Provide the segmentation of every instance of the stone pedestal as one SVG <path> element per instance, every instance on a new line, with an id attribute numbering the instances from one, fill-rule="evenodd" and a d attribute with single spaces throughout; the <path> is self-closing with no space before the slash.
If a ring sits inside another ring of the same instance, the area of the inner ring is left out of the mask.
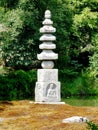
<path id="1" fill-rule="evenodd" d="M 35 100 L 37 102 L 60 102 L 61 99 L 60 94 L 60 82 L 58 82 L 58 70 L 56 69 L 39 69 L 38 72 L 38 76 L 37 74 L 38 78 L 37 76 L 38 81 L 36 82 L 35 93 L 36 93 Z"/>

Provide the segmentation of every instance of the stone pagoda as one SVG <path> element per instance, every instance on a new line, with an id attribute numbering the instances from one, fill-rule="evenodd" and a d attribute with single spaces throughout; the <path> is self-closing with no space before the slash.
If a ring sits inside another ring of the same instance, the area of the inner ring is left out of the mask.
<path id="1" fill-rule="evenodd" d="M 39 45 L 39 47 L 42 51 L 41 53 L 37 55 L 38 60 L 40 60 L 43 62 L 41 63 L 42 69 L 38 69 L 37 76 L 37 80 L 35 90 L 35 102 L 44 103 L 42 102 L 47 103 L 59 103 L 61 99 L 60 94 L 60 82 L 58 80 L 58 69 L 53 69 L 54 67 L 54 63 L 53 61 L 57 59 L 58 59 L 58 54 L 54 53 L 53 50 L 54 49 L 56 48 L 56 45 L 52 42 L 56 40 L 56 37 L 52 34 L 56 32 L 56 29 L 52 26 L 53 22 L 51 20 L 51 12 L 48 10 L 46 10 L 45 13 L 45 20 L 43 22 L 43 26 L 44 27 L 40 28 L 40 33 L 44 34 L 40 37 L 40 41 L 42 41 L 42 44 Z"/>

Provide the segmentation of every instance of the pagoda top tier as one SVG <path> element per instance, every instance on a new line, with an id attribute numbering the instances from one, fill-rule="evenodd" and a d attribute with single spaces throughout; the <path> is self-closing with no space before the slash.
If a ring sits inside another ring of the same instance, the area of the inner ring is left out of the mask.
<path id="1" fill-rule="evenodd" d="M 51 22 L 51 12 L 48 10 L 46 10 L 45 13 L 45 19 L 42 24 L 44 25 L 41 29 L 40 27 L 40 32 L 43 33 L 52 33 L 56 32 L 56 29 L 52 26 L 53 22 L 52 20 Z"/>

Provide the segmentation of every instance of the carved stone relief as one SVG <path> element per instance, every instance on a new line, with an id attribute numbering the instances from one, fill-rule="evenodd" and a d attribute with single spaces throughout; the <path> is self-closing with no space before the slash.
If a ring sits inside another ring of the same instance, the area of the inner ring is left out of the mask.
<path id="1" fill-rule="evenodd" d="M 46 92 L 46 97 L 51 98 L 57 98 L 57 94 L 56 85 L 54 83 L 50 83 L 47 87 Z"/>

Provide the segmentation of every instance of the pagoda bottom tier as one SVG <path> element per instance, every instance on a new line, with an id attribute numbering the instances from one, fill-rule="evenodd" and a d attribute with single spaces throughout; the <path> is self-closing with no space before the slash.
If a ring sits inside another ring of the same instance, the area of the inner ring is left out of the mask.
<path id="1" fill-rule="evenodd" d="M 58 70 L 56 69 L 39 69 L 37 74 L 38 78 L 38 81 L 36 82 L 35 93 L 35 101 L 38 102 L 60 102 L 61 99 L 60 94 L 60 82 L 58 80 Z"/>

